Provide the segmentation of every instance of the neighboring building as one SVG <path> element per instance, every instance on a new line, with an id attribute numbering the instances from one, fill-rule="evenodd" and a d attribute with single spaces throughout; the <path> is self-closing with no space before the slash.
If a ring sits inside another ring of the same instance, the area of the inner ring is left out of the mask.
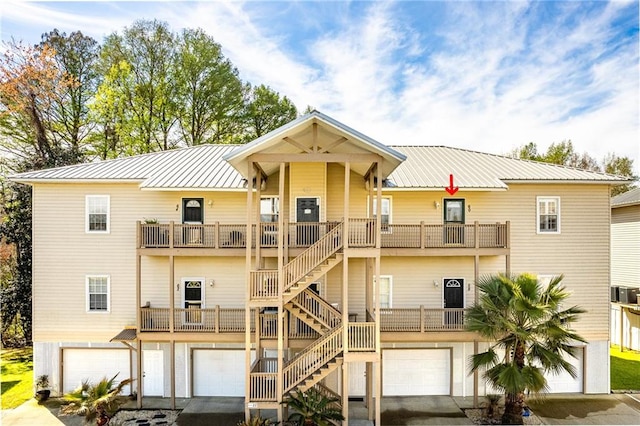
<path id="1" fill-rule="evenodd" d="M 136 378 L 139 404 L 145 396 L 182 397 L 216 395 L 245 397 L 246 410 L 278 408 L 285 392 L 317 385 L 340 396 L 347 411 L 350 397 L 363 396 L 369 403 L 369 417 L 380 420 L 380 395 L 484 395 L 486 385 L 469 371 L 469 356 L 487 345 L 463 328 L 464 310 L 476 300 L 475 281 L 483 274 L 531 272 L 543 277 L 564 274 L 564 283 L 573 292 L 568 301 L 588 310 L 575 327 L 588 340 L 574 361 L 579 377 L 549 376 L 551 392 L 609 393 L 609 297 L 610 186 L 627 181 L 611 175 L 439 146 L 385 146 L 315 110 L 245 146 L 206 145 L 107 161 L 18 174 L 11 179 L 33 185 L 33 304 L 34 374 L 48 373 L 58 393 L 71 390 L 83 379 L 116 374 Z M 451 196 L 444 188 L 458 186 Z"/>
<path id="2" fill-rule="evenodd" d="M 611 342 L 626 348 L 640 350 L 640 308 L 637 297 L 640 293 L 640 188 L 636 188 L 614 197 L 611 201 L 611 284 L 612 288 L 611 297 Z"/>

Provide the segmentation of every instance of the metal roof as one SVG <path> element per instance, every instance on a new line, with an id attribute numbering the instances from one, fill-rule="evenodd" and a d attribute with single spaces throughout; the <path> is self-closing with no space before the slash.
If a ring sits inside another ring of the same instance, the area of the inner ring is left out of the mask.
<path id="1" fill-rule="evenodd" d="M 407 159 L 387 179 L 386 186 L 393 188 L 442 188 L 449 185 L 449 176 L 454 175 L 454 185 L 460 188 L 493 190 L 506 189 L 508 183 L 527 182 L 577 182 L 622 183 L 627 182 L 627 178 L 546 163 L 531 161 L 443 146 L 393 146 L 392 148 L 406 155 Z"/>
<path id="2" fill-rule="evenodd" d="M 140 155 L 104 161 L 22 173 L 12 176 L 13 180 L 32 183 L 43 181 L 128 181 L 141 182 L 141 188 L 150 189 L 202 189 L 206 188 L 231 189 L 242 189 L 244 184 L 242 176 L 222 158 L 225 154 L 236 149 L 238 145 L 202 145 L 192 147 Z"/>
<path id="3" fill-rule="evenodd" d="M 640 186 L 639 188 L 635 188 L 628 191 L 624 193 L 618 195 L 612 198 L 611 203 L 612 208 L 628 206 L 640 204 Z"/>
<path id="4" fill-rule="evenodd" d="M 125 328 L 110 340 L 111 342 L 114 341 L 132 341 L 136 339 L 137 337 L 137 330 L 134 328 Z"/>
<path id="5" fill-rule="evenodd" d="M 449 176 L 454 175 L 454 185 L 462 189 L 474 190 L 505 190 L 509 183 L 532 182 L 563 183 L 567 182 L 620 184 L 629 182 L 627 178 L 550 164 L 530 161 L 442 146 L 393 146 L 388 150 L 399 154 L 397 158 L 405 158 L 384 181 L 385 189 L 441 189 L 449 185 Z M 202 145 L 193 147 L 104 161 L 23 173 L 11 176 L 12 180 L 25 183 L 48 182 L 120 182 L 124 181 L 139 182 L 142 189 L 169 190 L 195 189 L 242 190 L 246 184 L 243 176 L 225 159 L 234 157 L 238 151 L 246 153 L 247 146 L 229 145 Z"/>

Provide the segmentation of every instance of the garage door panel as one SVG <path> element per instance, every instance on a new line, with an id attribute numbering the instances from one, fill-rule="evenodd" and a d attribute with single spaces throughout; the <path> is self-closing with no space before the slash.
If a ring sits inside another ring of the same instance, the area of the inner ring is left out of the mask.
<path id="1" fill-rule="evenodd" d="M 577 375 L 574 379 L 568 372 L 563 372 L 556 374 L 549 373 L 545 375 L 550 393 L 583 393 L 583 352 L 581 348 L 576 351 L 576 358 L 569 356 L 566 357 L 567 362 L 568 360 L 574 367 Z"/>
<path id="2" fill-rule="evenodd" d="M 414 350 L 387 350 L 383 352 L 383 395 L 390 396 L 435 395 L 450 395 L 450 349 L 416 349 Z"/>
<path id="3" fill-rule="evenodd" d="M 105 378 L 110 379 L 118 374 L 116 381 L 124 380 L 131 377 L 130 367 L 129 352 L 127 349 L 63 349 L 63 393 L 74 391 L 84 380 L 94 384 Z M 123 389 L 123 394 L 130 393 L 129 385 Z"/>
<path id="4" fill-rule="evenodd" d="M 194 396 L 245 396 L 245 380 L 246 376 L 245 357 L 245 350 L 219 350 L 199 349 L 193 351 L 193 382 Z M 252 352 L 252 363 L 255 358 L 254 352 Z"/>

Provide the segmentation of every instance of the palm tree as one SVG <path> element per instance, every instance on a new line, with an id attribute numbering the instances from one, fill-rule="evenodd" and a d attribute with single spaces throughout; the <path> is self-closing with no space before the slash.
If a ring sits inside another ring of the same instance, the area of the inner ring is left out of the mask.
<path id="1" fill-rule="evenodd" d="M 71 392 L 64 395 L 64 399 L 70 403 L 62 410 L 68 414 L 73 414 L 84 415 L 88 422 L 96 418 L 97 424 L 102 425 L 107 424 L 110 417 L 116 409 L 118 403 L 117 399 L 124 387 L 132 383 L 133 379 L 126 379 L 116 385 L 116 380 L 117 374 L 110 379 L 104 378 L 99 382 L 92 385 L 88 381 L 84 381 L 78 388 Z"/>
<path id="2" fill-rule="evenodd" d="M 339 403 L 339 399 L 323 395 L 322 393 L 315 388 L 311 388 L 305 392 L 298 392 L 291 394 L 289 398 L 284 402 L 295 412 L 288 416 L 288 421 L 293 422 L 299 426 L 329 426 L 333 424 L 333 421 L 340 421 L 344 420 Z"/>
<path id="3" fill-rule="evenodd" d="M 540 392 L 546 390 L 547 384 L 544 373 L 565 371 L 576 378 L 576 370 L 565 358 L 565 354 L 575 357 L 573 343 L 586 341 L 569 327 L 584 310 L 576 306 L 563 309 L 562 304 L 569 294 L 561 283 L 563 276 L 554 277 L 545 287 L 533 275 L 524 274 L 512 277 L 502 275 L 482 277 L 477 284 L 480 293 L 479 300 L 470 310 L 466 317 L 468 331 L 474 331 L 493 342 L 487 351 L 471 356 L 472 371 L 485 369 L 484 376 L 494 387 L 505 394 L 505 409 L 502 419 L 502 424 L 523 424 L 522 413 L 525 392 Z"/>

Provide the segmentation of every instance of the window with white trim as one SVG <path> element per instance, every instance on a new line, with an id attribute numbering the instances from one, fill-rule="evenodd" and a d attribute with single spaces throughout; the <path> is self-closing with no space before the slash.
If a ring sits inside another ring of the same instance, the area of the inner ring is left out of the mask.
<path id="1" fill-rule="evenodd" d="M 110 277 L 107 275 L 88 275 L 86 278 L 86 302 L 87 312 L 110 312 Z"/>
<path id="2" fill-rule="evenodd" d="M 379 291 L 380 295 L 380 308 L 383 309 L 392 307 L 392 275 L 381 275 L 379 280 L 380 284 L 380 287 Z M 378 291 L 374 291 L 374 307 L 375 305 L 375 298 Z M 378 279 L 377 281 L 374 277 L 374 282 L 377 283 Z"/>
<path id="3" fill-rule="evenodd" d="M 389 232 L 391 231 L 389 226 L 392 222 L 391 211 L 391 197 L 381 197 L 381 228 L 382 232 Z M 377 197 L 373 197 L 373 217 L 377 219 Z"/>
<path id="4" fill-rule="evenodd" d="M 86 195 L 86 232 L 91 233 L 110 233 L 110 195 Z"/>
<path id="5" fill-rule="evenodd" d="M 279 197 L 262 197 L 260 203 L 260 218 L 261 222 L 266 223 L 278 223 L 279 207 Z"/>
<path id="6" fill-rule="evenodd" d="M 560 233 L 560 197 L 549 197 L 539 196 L 537 199 L 537 234 L 547 234 Z"/>

